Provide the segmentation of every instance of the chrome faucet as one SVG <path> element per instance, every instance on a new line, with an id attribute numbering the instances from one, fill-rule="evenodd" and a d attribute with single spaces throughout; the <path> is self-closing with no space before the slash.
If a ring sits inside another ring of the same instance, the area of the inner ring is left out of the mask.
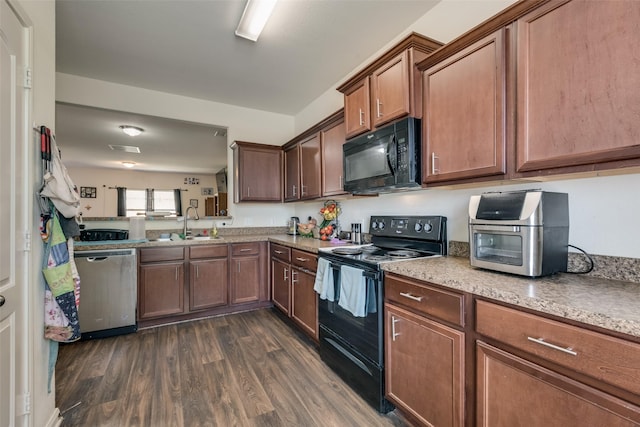
<path id="1" fill-rule="evenodd" d="M 193 210 L 195 214 L 194 220 L 199 220 L 199 218 L 196 207 L 190 206 L 186 209 L 184 216 L 184 232 L 183 234 L 185 239 L 187 239 L 191 236 L 191 232 L 188 228 L 188 224 L 189 210 Z"/>

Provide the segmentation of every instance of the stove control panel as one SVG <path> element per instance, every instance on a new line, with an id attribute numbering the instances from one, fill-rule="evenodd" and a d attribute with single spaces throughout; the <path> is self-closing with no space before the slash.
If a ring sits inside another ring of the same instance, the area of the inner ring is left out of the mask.
<path id="1" fill-rule="evenodd" d="M 402 237 L 426 240 L 431 240 L 438 241 L 443 240 L 444 233 L 446 233 L 446 217 L 440 216 L 371 216 L 369 231 L 372 236 L 397 237 Z"/>

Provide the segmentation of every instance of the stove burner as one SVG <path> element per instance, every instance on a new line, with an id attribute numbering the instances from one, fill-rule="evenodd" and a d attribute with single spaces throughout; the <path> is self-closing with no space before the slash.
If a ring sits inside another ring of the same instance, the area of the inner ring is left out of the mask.
<path id="1" fill-rule="evenodd" d="M 370 245 L 372 246 L 366 246 L 362 248 L 361 248 L 363 252 L 372 253 L 381 250 L 380 248 L 374 245 Z"/>
<path id="2" fill-rule="evenodd" d="M 346 247 L 344 248 L 336 248 L 332 250 L 332 254 L 333 253 L 340 255 L 357 255 L 362 253 L 363 252 L 362 248 L 350 248 Z"/>
<path id="3" fill-rule="evenodd" d="M 370 255 L 365 255 L 363 259 L 367 261 L 376 262 L 384 261 L 388 261 L 392 258 L 386 255 L 378 255 L 368 254 Z"/>
<path id="4" fill-rule="evenodd" d="M 415 258 L 420 256 L 420 253 L 415 251 L 407 250 L 396 250 L 394 251 L 390 251 L 386 254 L 389 256 L 396 259 L 401 258 Z"/>

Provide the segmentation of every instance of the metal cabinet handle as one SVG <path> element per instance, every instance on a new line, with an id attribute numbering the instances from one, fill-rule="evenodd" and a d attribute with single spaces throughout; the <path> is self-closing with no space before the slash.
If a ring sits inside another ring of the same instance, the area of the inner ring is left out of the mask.
<path id="1" fill-rule="evenodd" d="M 175 281 L 178 281 L 178 277 L 179 267 L 176 267 L 175 270 Z"/>
<path id="2" fill-rule="evenodd" d="M 396 333 L 395 324 L 400 321 L 394 316 L 392 316 L 391 321 L 392 337 L 392 341 L 396 341 L 396 337 L 400 335 L 400 333 Z"/>
<path id="3" fill-rule="evenodd" d="M 376 99 L 377 117 L 382 117 L 381 108 L 382 103 L 381 103 L 379 99 Z"/>
<path id="4" fill-rule="evenodd" d="M 307 258 L 296 257 L 296 260 L 302 262 L 306 262 L 310 260 Z"/>
<path id="5" fill-rule="evenodd" d="M 252 250 L 249 248 L 243 248 L 239 250 L 241 251 L 239 252 L 247 252 Z"/>
<path id="6" fill-rule="evenodd" d="M 528 340 L 541 345 L 569 354 L 575 356 L 577 356 L 577 352 L 575 351 L 570 347 L 562 347 L 548 342 L 543 339 L 545 338 L 535 338 L 528 336 L 527 338 Z"/>
<path id="7" fill-rule="evenodd" d="M 247 197 L 250 197 L 250 188 L 248 185 L 247 190 Z"/>
<path id="8" fill-rule="evenodd" d="M 364 125 L 364 112 L 362 108 L 360 108 L 359 111 L 359 125 L 362 126 Z"/>
<path id="9" fill-rule="evenodd" d="M 273 251 L 277 254 L 283 254 L 284 252 L 283 251 L 275 250 Z"/>
<path id="10" fill-rule="evenodd" d="M 436 164 L 435 166 L 436 160 L 440 158 L 435 155 L 435 152 L 432 152 L 431 160 L 431 164 L 432 174 L 434 174 L 434 175 L 439 173 L 439 169 L 436 169 Z"/>
<path id="11" fill-rule="evenodd" d="M 415 296 L 408 292 L 404 293 L 405 292 L 400 292 L 400 295 L 404 297 L 408 298 L 415 301 L 421 302 L 423 298 L 423 296 Z"/>
<path id="12" fill-rule="evenodd" d="M 284 268 L 286 269 L 283 269 L 283 280 L 286 281 L 288 280 L 288 269 Z"/>
<path id="13" fill-rule="evenodd" d="M 340 184 L 339 185 L 342 190 L 343 187 L 343 177 L 341 176 L 339 176 L 339 180 Z"/>
<path id="14" fill-rule="evenodd" d="M 291 273 L 291 283 L 294 284 L 297 282 L 296 276 L 297 272 L 294 270 L 292 270 Z"/>
<path id="15" fill-rule="evenodd" d="M 240 261 L 237 261 L 237 271 L 240 272 Z"/>
<path id="16" fill-rule="evenodd" d="M 0 307 L 4 305 L 6 301 L 4 296 L 2 295 L 0 295 Z"/>
<path id="17" fill-rule="evenodd" d="M 196 267 L 196 279 L 200 278 L 199 277 L 199 265 L 194 266 Z"/>
<path id="18" fill-rule="evenodd" d="M 293 185 L 292 188 L 292 196 L 296 197 L 294 196 L 298 195 L 296 193 L 296 185 Z"/>

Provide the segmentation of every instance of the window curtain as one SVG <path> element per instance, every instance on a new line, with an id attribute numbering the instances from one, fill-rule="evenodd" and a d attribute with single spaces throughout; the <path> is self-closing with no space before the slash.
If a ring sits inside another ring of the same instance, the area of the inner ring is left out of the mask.
<path id="1" fill-rule="evenodd" d="M 127 216 L 126 209 L 126 188 L 124 187 L 118 187 L 116 188 L 117 192 L 117 216 L 125 217 Z"/>
<path id="2" fill-rule="evenodd" d="M 146 189 L 146 197 L 145 195 L 146 203 L 146 211 L 149 212 L 153 212 L 154 210 L 154 189 Z"/>
<path id="3" fill-rule="evenodd" d="M 176 215 L 178 216 L 182 216 L 182 211 L 181 194 L 181 190 L 179 189 L 174 189 L 174 195 L 175 205 Z"/>

